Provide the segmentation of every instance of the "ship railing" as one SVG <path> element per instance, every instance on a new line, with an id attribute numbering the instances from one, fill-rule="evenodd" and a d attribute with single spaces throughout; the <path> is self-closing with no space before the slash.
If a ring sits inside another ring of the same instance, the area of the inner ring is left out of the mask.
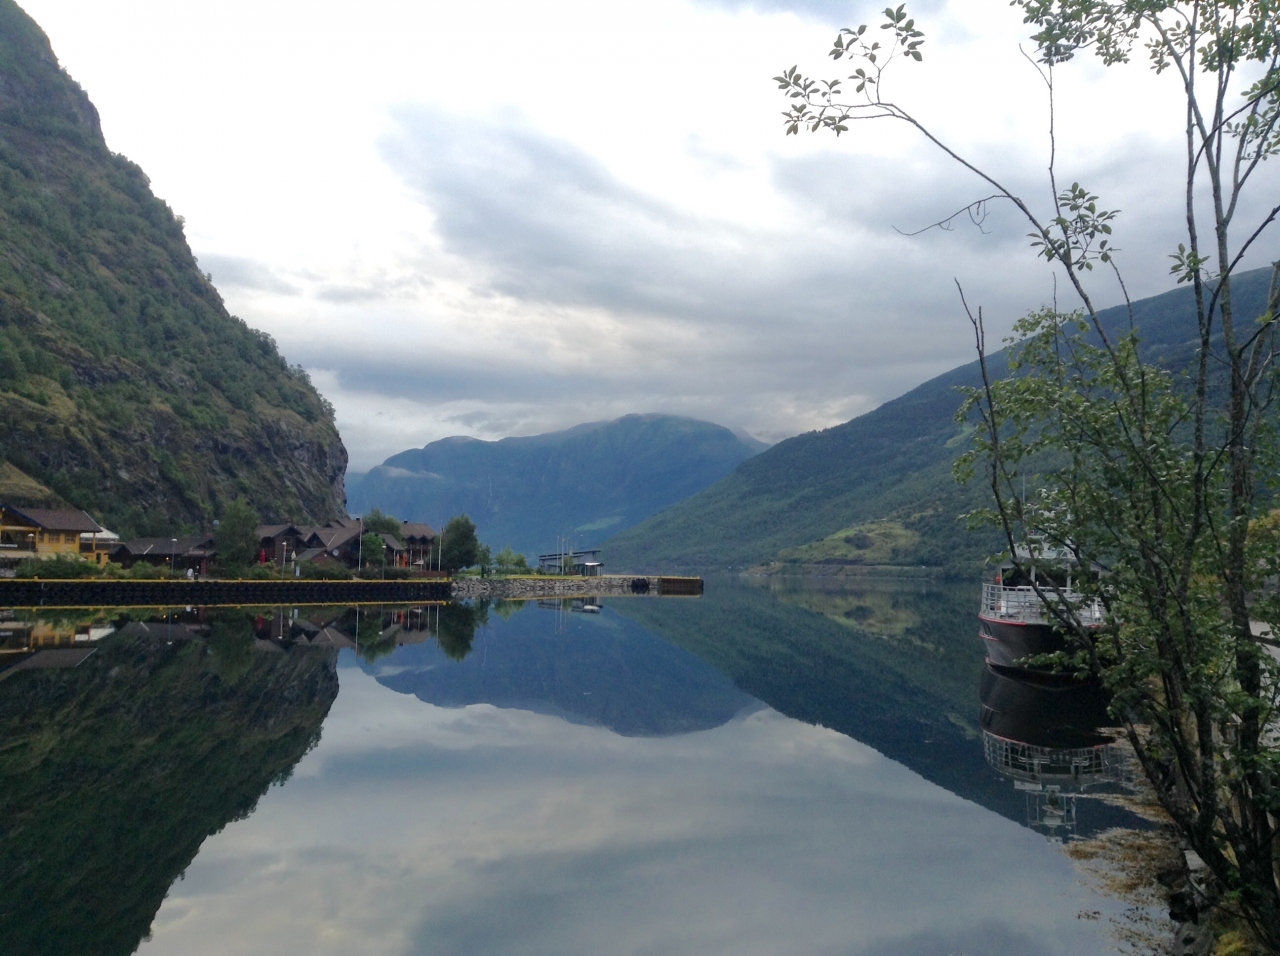
<path id="1" fill-rule="evenodd" d="M 984 754 L 989 765 L 1007 777 L 1034 783 L 1071 783 L 1084 786 L 1105 782 L 1119 782 L 1123 775 L 1123 768 L 1118 750 L 1111 744 L 1102 744 L 1091 747 L 1065 748 L 1049 748 L 1006 739 L 984 731 Z"/>
<path id="2" fill-rule="evenodd" d="M 1004 620 L 1025 623 L 1055 623 L 1057 619 L 1049 614 L 1041 598 L 1031 586 L 1011 587 L 993 583 L 983 583 L 982 612 L 989 616 Z M 1060 600 L 1073 610 L 1078 620 L 1085 626 L 1097 626 L 1103 622 L 1105 612 L 1099 600 L 1088 601 L 1077 592 L 1066 590 L 1056 593 L 1042 588 L 1042 592 L 1050 600 Z"/>

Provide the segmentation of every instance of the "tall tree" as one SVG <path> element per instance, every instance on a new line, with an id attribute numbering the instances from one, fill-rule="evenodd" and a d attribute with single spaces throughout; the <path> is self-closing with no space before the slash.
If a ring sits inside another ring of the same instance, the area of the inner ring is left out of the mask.
<path id="1" fill-rule="evenodd" d="M 227 506 L 214 533 L 214 544 L 217 561 L 224 573 L 233 573 L 244 570 L 255 561 L 259 548 L 258 528 L 260 521 L 258 514 L 243 498 L 238 498 Z"/>
<path id="2" fill-rule="evenodd" d="M 440 547 L 442 569 L 452 573 L 476 564 L 479 556 L 479 543 L 474 522 L 465 514 L 453 518 L 449 521 L 442 533 Z"/>
<path id="3" fill-rule="evenodd" d="M 375 508 L 363 516 L 363 523 L 365 530 L 376 534 L 385 533 L 399 536 L 401 532 L 401 521 L 393 516 L 385 514 L 379 509 Z"/>
<path id="4" fill-rule="evenodd" d="M 1128 302 L 1112 235 L 1118 215 L 1078 181 L 1063 189 L 1053 161 L 1048 171 L 1052 205 L 1046 212 L 955 149 L 885 90 L 886 69 L 895 61 L 922 61 L 924 36 L 902 6 L 888 9 L 879 30 L 845 29 L 836 38 L 830 56 L 856 64 L 847 77 L 814 81 L 792 68 L 775 79 L 791 100 L 785 128 L 846 133 L 860 120 L 881 119 L 907 124 L 986 184 L 990 194 L 955 213 L 976 215 L 991 201 L 1009 202 L 1030 226 L 1032 245 L 1060 274 L 1079 303 L 1077 311 L 1037 310 L 1017 324 L 1012 376 L 996 382 L 987 373 L 982 311 L 969 312 L 986 382 L 961 410 L 979 421 L 974 451 L 958 464 L 961 478 L 983 472 L 994 504 L 981 516 L 1002 528 L 1014 559 L 1046 545 L 1069 549 L 1082 568 L 1099 568 L 1075 592 L 1037 583 L 1038 596 L 1073 643 L 1057 664 L 1100 677 L 1115 694 L 1114 709 L 1165 811 L 1214 876 L 1215 901 L 1239 914 L 1271 951 L 1280 952 L 1280 871 L 1276 822 L 1280 809 L 1280 663 L 1275 654 L 1280 612 L 1273 578 L 1280 572 L 1280 533 L 1259 492 L 1276 473 L 1280 459 L 1272 397 L 1276 377 L 1274 328 L 1280 308 L 1279 264 L 1262 314 L 1239 314 L 1232 276 L 1280 214 L 1272 194 L 1257 212 L 1259 164 L 1280 151 L 1280 8 L 1270 0 L 1167 2 L 1160 0 L 1015 0 L 1034 31 L 1035 68 L 1047 91 L 1052 156 L 1054 72 L 1087 50 L 1108 66 L 1127 64 L 1136 51 L 1184 97 L 1185 176 L 1176 188 L 1185 209 L 1185 230 L 1169 240 L 1174 275 L 1195 292 L 1197 360 L 1189 383 L 1142 359 L 1139 328 L 1105 328 L 1084 279 L 1097 266 L 1109 273 Z M 1095 601 L 1106 610 L 1104 626 L 1089 626 Z"/>

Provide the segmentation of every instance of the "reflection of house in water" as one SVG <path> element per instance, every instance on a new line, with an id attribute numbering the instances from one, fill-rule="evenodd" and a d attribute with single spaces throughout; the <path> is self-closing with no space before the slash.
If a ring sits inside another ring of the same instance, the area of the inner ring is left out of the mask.
<path id="1" fill-rule="evenodd" d="M 0 619 L 0 680 L 24 670 L 62 669 L 77 666 L 95 652 L 96 642 L 116 631 L 111 624 L 96 620 L 86 622 L 37 620 L 31 621 L 20 621 L 14 618 L 11 612 L 6 612 L 6 616 Z"/>
<path id="2" fill-rule="evenodd" d="M 1093 788 L 1124 783 L 1125 770 L 1114 737 L 1101 730 L 1109 724 L 1106 694 L 1099 685 L 1033 677 L 1028 674 L 1013 675 L 985 667 L 980 689 L 984 751 L 987 762 L 1027 795 L 1028 824 L 1057 841 L 1070 840 L 1076 833 L 1078 798 L 1092 796 L 1086 792 Z"/>
<path id="3" fill-rule="evenodd" d="M 268 612 L 258 612 L 252 622 L 252 630 L 259 641 L 281 646 L 292 645 L 339 648 L 356 648 L 359 644 L 399 646 L 422 643 L 436 636 L 435 618 L 438 608 L 432 605 L 397 606 L 310 608 L 305 609 L 281 607 Z"/>

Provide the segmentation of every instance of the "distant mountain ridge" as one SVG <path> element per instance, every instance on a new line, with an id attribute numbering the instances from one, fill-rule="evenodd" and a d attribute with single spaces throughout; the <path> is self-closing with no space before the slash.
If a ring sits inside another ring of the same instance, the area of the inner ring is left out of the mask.
<path id="1" fill-rule="evenodd" d="M 62 70 L 43 31 L 11 0 L 0 0 L 0 499 L 27 505 L 67 503 L 86 509 L 125 536 L 207 528 L 225 504 L 243 494 L 266 520 L 323 521 L 343 516 L 346 455 L 329 407 L 300 368 L 288 366 L 271 338 L 228 314 L 217 291 L 199 268 L 184 237 L 182 219 L 154 195 L 140 167 L 107 148 L 95 109 L 85 92 Z"/>
<path id="2" fill-rule="evenodd" d="M 709 422 L 661 414 L 633 414 L 611 421 L 586 423 L 560 432 L 490 441 L 464 437 L 450 437 L 393 456 L 364 476 L 348 481 L 348 506 L 354 515 L 376 508 L 401 518 L 434 524 L 465 512 L 477 523 L 480 539 L 497 549 L 508 546 L 529 555 L 555 550 L 559 539 L 568 538 L 573 547 L 593 547 L 609 535 L 701 490 L 767 446 Z"/>
<path id="3" fill-rule="evenodd" d="M 865 543 L 882 565 L 976 571 L 982 559 L 1002 547 L 996 534 L 967 532 L 957 516 L 987 502 L 980 480 L 962 488 L 953 483 L 951 465 L 967 446 L 967 433 L 953 420 L 960 403 L 959 389 L 981 384 L 977 361 L 944 373 L 872 411 L 841 425 L 787 439 L 739 466 L 731 475 L 684 501 L 607 540 L 603 557 L 606 565 L 634 570 L 743 568 L 782 561 L 858 565 L 858 546 Z M 1132 304 L 1145 357 L 1175 371 L 1189 368 L 1198 348 L 1192 289 L 1185 286 Z M 1271 269 L 1261 269 L 1236 275 L 1232 289 L 1238 316 L 1251 319 L 1264 310 Z M 1127 311 L 1119 306 L 1100 313 L 1105 327 L 1127 328 Z M 989 357 L 989 368 L 996 378 L 1007 374 L 1007 357 L 1003 351 Z"/>

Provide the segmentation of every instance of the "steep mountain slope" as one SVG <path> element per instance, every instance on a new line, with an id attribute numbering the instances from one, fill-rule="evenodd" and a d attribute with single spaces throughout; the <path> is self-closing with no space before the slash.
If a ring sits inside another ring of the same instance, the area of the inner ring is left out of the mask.
<path id="1" fill-rule="evenodd" d="M 332 410 L 299 369 L 289 367 L 270 338 L 227 314 L 218 293 L 199 269 L 184 237 L 181 219 L 151 193 L 147 178 L 136 165 L 108 150 L 90 99 L 60 67 L 43 32 L 12 0 L 0 0 L 0 497 L 26 503 L 59 498 L 95 513 L 121 533 L 161 532 L 204 524 L 235 496 L 245 495 L 267 519 L 324 520 L 343 514 L 346 455 L 333 423 Z"/>
<path id="2" fill-rule="evenodd" d="M 435 523 L 464 512 L 476 522 L 481 539 L 499 549 L 508 545 L 527 554 L 552 551 L 561 537 L 570 537 L 575 548 L 593 546 L 607 536 L 701 490 L 765 446 L 740 438 L 722 426 L 681 417 L 651 415 L 628 415 L 614 421 L 584 424 L 565 431 L 489 442 L 463 437 L 448 438 L 393 456 L 361 479 L 352 479 L 348 493 L 352 514 L 376 508 L 405 519 Z"/>
<path id="3" fill-rule="evenodd" d="M 993 534 L 967 533 L 957 516 L 986 500 L 979 484 L 958 488 L 951 479 L 951 464 L 966 447 L 966 435 L 953 419 L 960 402 L 959 389 L 980 384 L 977 362 L 949 371 L 871 412 L 833 428 L 794 437 L 743 463 L 734 473 L 704 491 L 607 541 L 603 560 L 613 568 L 742 567 L 771 561 L 782 551 L 837 536 L 823 545 L 842 545 L 879 530 L 886 521 L 900 542 L 886 565 L 968 568 L 1000 546 Z M 1134 317 L 1148 357 L 1175 369 L 1186 368 L 1195 354 L 1193 298 L 1187 287 L 1134 303 Z M 1261 314 L 1271 270 L 1259 270 L 1237 276 L 1234 292 L 1239 315 Z M 1127 325 L 1127 313 L 1119 307 L 1102 314 L 1108 327 Z M 1001 352 L 989 359 L 993 375 L 1007 372 L 1006 356 Z M 819 561 L 836 547 L 805 549 Z M 803 559 L 804 552 L 784 556 Z"/>

